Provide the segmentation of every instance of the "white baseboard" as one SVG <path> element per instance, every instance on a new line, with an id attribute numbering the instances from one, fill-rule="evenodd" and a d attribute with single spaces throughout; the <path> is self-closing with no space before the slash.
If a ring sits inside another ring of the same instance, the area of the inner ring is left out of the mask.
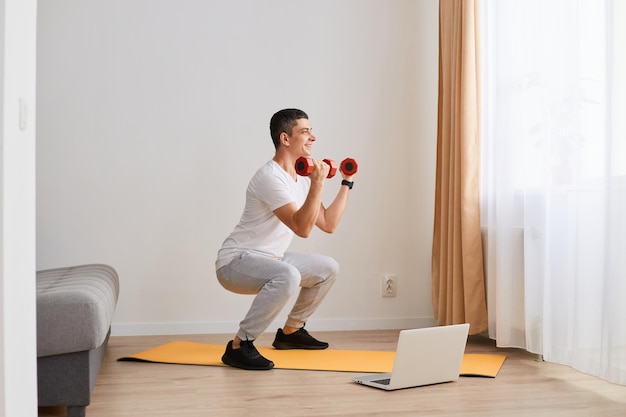
<path id="1" fill-rule="evenodd" d="M 232 322 L 172 322 L 150 323 L 112 323 L 112 336 L 137 336 L 160 335 L 207 334 L 233 334 L 237 331 L 239 323 L 232 320 Z M 410 318 L 388 318 L 380 319 L 376 318 L 366 319 L 324 319 L 312 320 L 306 324 L 308 330 L 325 331 L 364 330 L 397 329 L 418 328 L 435 326 L 437 321 L 432 317 L 414 317 Z M 282 327 L 283 322 L 276 321 L 267 329 L 274 332 L 276 328 Z"/>

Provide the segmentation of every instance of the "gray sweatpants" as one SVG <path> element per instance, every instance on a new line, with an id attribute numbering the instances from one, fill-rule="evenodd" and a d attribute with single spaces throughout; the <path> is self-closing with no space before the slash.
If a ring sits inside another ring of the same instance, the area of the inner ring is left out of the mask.
<path id="1" fill-rule="evenodd" d="M 240 294 L 256 294 L 251 306 L 241 323 L 237 336 L 242 340 L 255 340 L 264 332 L 280 312 L 293 294 L 300 288 L 300 292 L 285 324 L 291 327 L 300 328 L 315 311 L 334 283 L 338 274 L 339 265 L 333 258 L 323 255 L 289 252 L 285 253 L 284 258 L 279 260 L 253 253 L 247 252 L 216 271 L 217 279 L 225 289 Z"/>

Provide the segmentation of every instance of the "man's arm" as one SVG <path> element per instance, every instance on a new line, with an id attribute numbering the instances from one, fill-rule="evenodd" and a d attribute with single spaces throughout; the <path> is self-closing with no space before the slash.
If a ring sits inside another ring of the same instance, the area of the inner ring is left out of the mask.
<path id="1" fill-rule="evenodd" d="M 321 202 L 322 198 L 324 182 L 329 170 L 329 166 L 325 163 L 321 161 L 314 161 L 315 169 L 309 176 L 311 180 L 311 185 L 306 199 L 303 205 L 298 209 L 295 202 L 293 202 L 274 210 L 274 214 L 297 235 L 304 238 L 308 237 L 313 228 L 316 224 L 320 215 L 320 211 L 323 207 Z"/>
<path id="2" fill-rule="evenodd" d="M 329 207 L 325 208 L 322 203 L 316 224 L 320 229 L 328 233 L 333 233 L 336 228 L 337 227 L 346 207 L 350 190 L 347 186 L 342 185 L 337 195 Z M 352 175 L 349 176 L 343 175 L 343 180 L 352 181 Z"/>

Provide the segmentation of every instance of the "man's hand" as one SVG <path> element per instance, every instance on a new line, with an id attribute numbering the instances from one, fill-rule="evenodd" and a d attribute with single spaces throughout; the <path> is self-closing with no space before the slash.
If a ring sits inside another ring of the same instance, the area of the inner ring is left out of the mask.
<path id="1" fill-rule="evenodd" d="M 312 182 L 320 181 L 324 181 L 327 177 L 330 170 L 330 166 L 322 160 L 313 160 L 314 170 L 309 176 Z"/>

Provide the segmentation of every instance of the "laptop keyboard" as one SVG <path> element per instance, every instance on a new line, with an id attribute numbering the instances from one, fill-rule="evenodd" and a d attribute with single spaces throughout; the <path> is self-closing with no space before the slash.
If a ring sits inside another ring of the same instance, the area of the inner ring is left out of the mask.
<path id="1" fill-rule="evenodd" d="M 389 385 L 390 383 L 390 378 L 385 378 L 387 379 L 383 379 L 372 381 L 375 383 L 377 383 L 383 385 Z"/>

